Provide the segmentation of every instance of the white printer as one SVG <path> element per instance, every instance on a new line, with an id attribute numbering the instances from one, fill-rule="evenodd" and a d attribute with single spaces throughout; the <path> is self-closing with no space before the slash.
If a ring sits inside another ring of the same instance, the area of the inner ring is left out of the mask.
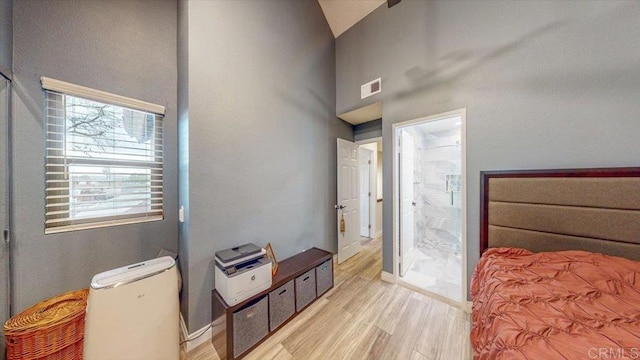
<path id="1" fill-rule="evenodd" d="M 265 250 L 253 244 L 246 244 L 240 246 L 215 252 L 215 288 L 228 305 L 232 306 L 264 290 L 268 289 L 272 285 L 271 260 L 265 256 L 266 252 Z"/>

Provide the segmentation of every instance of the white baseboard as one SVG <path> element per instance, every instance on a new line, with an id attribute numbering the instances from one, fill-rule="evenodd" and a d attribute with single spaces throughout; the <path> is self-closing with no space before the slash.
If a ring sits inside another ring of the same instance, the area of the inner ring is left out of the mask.
<path id="1" fill-rule="evenodd" d="M 186 325 L 186 324 L 182 315 L 182 313 L 180 313 L 180 340 L 181 344 L 187 337 L 188 339 L 188 331 Z"/>
<path id="2" fill-rule="evenodd" d="M 472 311 L 472 303 L 473 305 L 472 301 L 467 301 L 465 305 L 466 305 L 464 311 L 470 314 Z"/>
<path id="3" fill-rule="evenodd" d="M 392 283 L 396 283 L 396 280 L 395 275 L 387 272 L 383 271 L 381 273 L 381 280 L 387 282 Z"/>
<path id="4" fill-rule="evenodd" d="M 212 328 L 211 324 L 208 324 L 191 334 L 188 333 L 188 330 L 182 314 L 180 314 L 181 342 L 188 340 L 188 341 L 182 344 L 185 353 L 187 353 L 198 346 L 207 342 L 208 340 L 210 343 L 212 336 Z"/>

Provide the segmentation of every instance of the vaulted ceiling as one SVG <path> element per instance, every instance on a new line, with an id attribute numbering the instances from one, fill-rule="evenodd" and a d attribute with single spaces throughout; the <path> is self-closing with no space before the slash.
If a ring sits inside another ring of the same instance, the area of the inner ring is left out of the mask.
<path id="1" fill-rule="evenodd" d="M 318 0 L 319 3 L 324 13 L 328 23 L 333 33 L 336 38 L 381 5 L 386 3 L 386 0 Z"/>

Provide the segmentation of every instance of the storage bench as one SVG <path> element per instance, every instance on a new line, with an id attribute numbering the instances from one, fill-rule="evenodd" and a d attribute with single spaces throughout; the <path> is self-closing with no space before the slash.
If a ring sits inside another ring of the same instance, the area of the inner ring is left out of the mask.
<path id="1" fill-rule="evenodd" d="M 216 351 L 221 359 L 239 359 L 247 354 L 272 334 L 311 304 L 320 296 L 333 287 L 332 253 L 316 248 L 312 248 L 280 262 L 277 274 L 273 278 L 271 287 L 233 306 L 229 306 L 214 288 L 212 292 L 212 320 L 215 324 L 212 335 L 212 342 Z"/>

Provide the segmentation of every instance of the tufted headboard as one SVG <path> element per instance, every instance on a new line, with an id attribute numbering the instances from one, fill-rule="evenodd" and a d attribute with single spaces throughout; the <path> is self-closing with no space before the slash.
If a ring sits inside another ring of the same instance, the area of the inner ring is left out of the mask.
<path id="1" fill-rule="evenodd" d="M 549 251 L 582 250 L 629 258 L 640 262 L 640 167 L 610 168 L 551 170 L 487 171 L 481 172 L 480 249 L 481 255 L 488 247 L 520 247 L 536 252 Z"/>

